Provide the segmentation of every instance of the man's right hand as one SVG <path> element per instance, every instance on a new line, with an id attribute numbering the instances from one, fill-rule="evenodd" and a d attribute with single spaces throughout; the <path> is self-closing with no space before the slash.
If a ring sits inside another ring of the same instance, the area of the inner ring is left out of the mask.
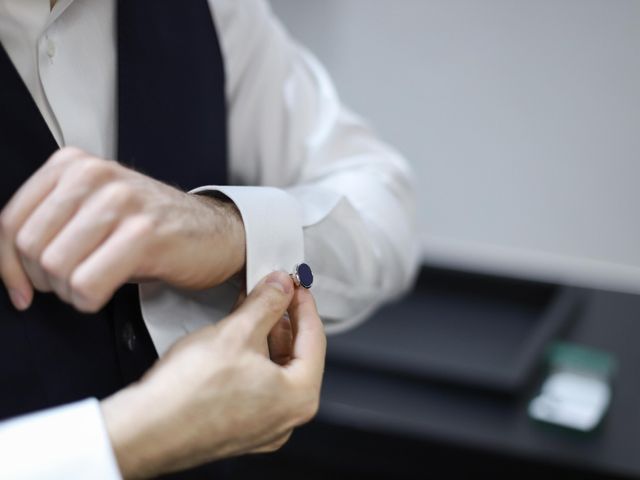
<path id="1" fill-rule="evenodd" d="M 284 444 L 295 427 L 309 421 L 317 411 L 323 372 L 326 341 L 322 324 L 310 293 L 303 289 L 295 289 L 287 273 L 277 272 L 269 276 L 258 285 L 239 308 L 220 323 L 202 329 L 183 338 L 136 384 L 103 401 L 102 408 L 108 432 L 122 473 L 125 478 L 148 477 L 183 469 L 230 456 L 275 450 Z M 293 343 L 289 361 L 284 365 L 276 364 L 263 354 L 268 334 L 288 310 L 293 332 Z"/>

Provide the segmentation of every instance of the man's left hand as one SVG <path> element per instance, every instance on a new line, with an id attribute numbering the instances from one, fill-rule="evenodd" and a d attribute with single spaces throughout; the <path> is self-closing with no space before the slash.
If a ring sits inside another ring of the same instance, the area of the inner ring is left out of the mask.
<path id="1" fill-rule="evenodd" d="M 86 312 L 94 312 L 102 308 L 121 285 L 135 279 L 158 279 L 181 288 L 204 289 L 220 284 L 243 268 L 245 259 L 245 234 L 240 214 L 232 203 L 204 196 L 187 194 L 112 161 L 100 159 L 73 148 L 64 148 L 55 153 L 15 194 L 0 215 L 0 273 L 14 305 L 22 311 L 32 303 L 34 289 L 44 292 L 53 291 L 63 300 Z"/>

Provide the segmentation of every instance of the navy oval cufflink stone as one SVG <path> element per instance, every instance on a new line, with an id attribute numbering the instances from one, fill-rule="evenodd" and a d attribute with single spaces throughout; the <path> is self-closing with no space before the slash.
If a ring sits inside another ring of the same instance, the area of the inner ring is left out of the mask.
<path id="1" fill-rule="evenodd" d="M 300 263 L 302 264 L 297 265 L 295 270 L 294 279 L 295 283 L 307 289 L 311 288 L 314 279 L 312 271 L 309 265 L 305 263 Z"/>

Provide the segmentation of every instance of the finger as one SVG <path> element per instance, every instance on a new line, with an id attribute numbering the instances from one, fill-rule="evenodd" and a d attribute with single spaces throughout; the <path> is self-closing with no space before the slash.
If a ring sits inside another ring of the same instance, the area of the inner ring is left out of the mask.
<path id="1" fill-rule="evenodd" d="M 290 360 L 292 355 L 293 333 L 291 323 L 287 314 L 285 314 L 275 325 L 269 334 L 268 339 L 269 355 L 271 360 L 278 365 L 286 365 Z"/>
<path id="2" fill-rule="evenodd" d="M 235 313 L 238 309 L 247 298 L 246 287 L 243 281 L 243 284 L 230 313 Z M 268 341 L 266 340 L 260 343 L 259 350 L 260 354 L 266 358 L 270 357 Z"/>
<path id="3" fill-rule="evenodd" d="M 31 213 L 54 188 L 68 163 L 87 154 L 80 150 L 72 148 L 65 148 L 58 151 L 38 170 L 27 180 L 13 196 L 5 207 L 2 213 L 2 221 L 3 229 L 9 229 L 11 234 L 10 238 L 13 238 Z"/>
<path id="4" fill-rule="evenodd" d="M 20 253 L 33 261 L 39 262 L 42 253 L 50 242 L 76 213 L 89 196 L 98 190 L 99 186 L 108 179 L 109 170 L 105 161 L 94 159 L 76 163 L 72 168 L 68 168 L 62 175 L 55 187 L 35 208 L 20 228 L 16 235 L 16 244 Z"/>
<path id="5" fill-rule="evenodd" d="M 16 249 L 13 244 L 18 233 L 35 208 L 49 195 L 56 185 L 67 163 L 85 154 L 79 150 L 66 148 L 57 152 L 33 175 L 27 181 L 13 196 L 3 210 L 1 216 L 2 234 L 6 242 L 12 245 L 6 248 Z M 42 291 L 49 291 L 50 287 L 46 277 L 33 259 L 14 257 L 5 250 L 7 261 L 11 266 L 6 267 L 7 272 L 14 272 L 15 278 L 9 281 L 13 284 L 22 284 L 23 280 L 19 272 L 25 274 L 30 283 Z M 26 287 L 22 286 L 13 294 L 17 301 L 21 299 L 16 305 L 30 304 L 33 293 L 32 286 Z M 19 266 L 14 262 L 18 260 Z"/>
<path id="6" fill-rule="evenodd" d="M 322 322 L 318 314 L 315 302 L 312 295 L 305 289 L 297 289 L 288 311 L 294 333 L 294 339 L 292 355 L 292 359 L 285 369 L 287 373 L 295 382 L 311 382 L 319 387 L 322 380 L 326 350 L 326 339 Z"/>
<path id="7" fill-rule="evenodd" d="M 114 183 L 104 187 L 88 200 L 50 243 L 42 253 L 40 263 L 49 276 L 50 282 L 60 296 L 65 299 L 69 296 L 69 277 L 79 264 L 95 251 L 100 244 L 111 234 L 124 216 L 134 207 L 122 190 L 129 190 L 118 184 Z"/>
<path id="8" fill-rule="evenodd" d="M 42 292 L 50 292 L 52 288 L 46 274 L 41 267 L 40 263 L 20 254 L 19 258 L 23 269 L 29 279 L 30 282 L 35 290 Z"/>
<path id="9" fill-rule="evenodd" d="M 239 325 L 243 325 L 250 339 L 254 341 L 256 346 L 266 346 L 266 340 L 267 336 L 276 323 L 285 313 L 293 295 L 293 283 L 289 275 L 283 272 L 274 272 L 261 281 L 248 296 L 239 308 L 225 320 L 229 324 L 233 324 L 235 329 Z"/>
<path id="10" fill-rule="evenodd" d="M 11 242 L 2 241 L 0 248 L 0 272 L 4 284 L 6 288 L 11 301 L 15 308 L 22 311 L 28 308 L 32 301 L 33 297 L 33 289 L 29 280 L 20 262 L 18 255 Z"/>
<path id="11" fill-rule="evenodd" d="M 139 264 L 143 261 L 147 242 L 152 230 L 152 224 L 144 217 L 132 217 L 117 227 L 111 236 L 93 253 L 71 274 L 70 282 L 72 303 L 79 311 L 94 312 L 100 309 L 111 297 L 116 289 L 128 281 L 135 273 Z"/>

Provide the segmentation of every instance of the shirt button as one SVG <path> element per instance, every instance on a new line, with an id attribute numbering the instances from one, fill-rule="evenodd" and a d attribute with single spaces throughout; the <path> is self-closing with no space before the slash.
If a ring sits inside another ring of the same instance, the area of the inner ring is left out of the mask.
<path id="1" fill-rule="evenodd" d="M 55 56 L 56 52 L 56 45 L 54 41 L 50 39 L 47 39 L 46 50 L 46 52 L 49 58 L 53 58 Z"/>
<path id="2" fill-rule="evenodd" d="M 126 347 L 129 351 L 133 352 L 136 346 L 137 342 L 137 338 L 135 332 L 131 323 L 127 323 L 123 326 L 122 333 L 122 339 Z"/>

